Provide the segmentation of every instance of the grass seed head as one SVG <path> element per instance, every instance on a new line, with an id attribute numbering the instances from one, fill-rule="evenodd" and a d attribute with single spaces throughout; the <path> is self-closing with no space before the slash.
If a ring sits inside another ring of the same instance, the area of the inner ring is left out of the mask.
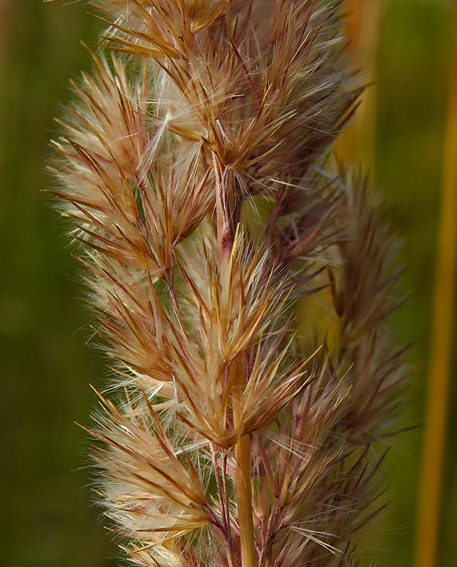
<path id="1" fill-rule="evenodd" d="M 97 330 L 114 365 L 112 400 L 102 397 L 93 430 L 100 499 L 132 562 L 148 567 L 203 567 L 219 563 L 224 567 L 352 566 L 359 528 L 377 512 L 382 483 L 375 480 L 382 460 L 371 447 L 392 434 L 391 420 L 399 406 L 398 389 L 405 374 L 401 364 L 402 349 L 392 347 L 386 337 L 384 320 L 399 303 L 392 299 L 398 275 L 391 267 L 395 247 L 366 177 L 329 162 L 325 154 L 351 114 L 360 90 L 345 67 L 341 1 L 327 0 L 93 0 L 106 27 L 90 73 L 73 85 L 75 100 L 62 121 L 53 166 L 63 213 L 71 218 L 97 321 Z M 329 316 L 318 320 L 296 298 L 308 296 L 323 304 Z M 300 336 L 299 316 L 317 333 L 311 337 Z M 257 220 L 254 224 L 245 212 L 256 210 Z"/>

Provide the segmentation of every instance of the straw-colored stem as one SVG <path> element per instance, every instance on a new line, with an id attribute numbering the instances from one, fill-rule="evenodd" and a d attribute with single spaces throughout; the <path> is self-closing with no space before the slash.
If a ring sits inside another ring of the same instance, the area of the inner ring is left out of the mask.
<path id="1" fill-rule="evenodd" d="M 346 5 L 346 22 L 345 30 L 348 43 L 346 50 L 353 56 L 359 47 L 362 5 L 363 0 L 347 0 Z M 335 148 L 339 157 L 348 162 L 353 161 L 357 153 L 356 129 L 354 122 L 355 118 L 343 131 L 338 137 Z"/>
<path id="2" fill-rule="evenodd" d="M 255 548 L 254 537 L 251 480 L 251 462 L 250 439 L 249 435 L 245 435 L 240 438 L 235 448 L 236 462 L 236 474 L 237 496 L 238 518 L 240 530 L 241 562 L 241 567 L 257 567 L 257 556 Z M 241 418 L 241 414 L 240 410 L 243 387 L 242 376 L 237 361 L 231 364 L 231 372 L 235 374 L 232 378 L 233 380 L 233 404 L 235 428 L 239 425 Z"/>
<path id="3" fill-rule="evenodd" d="M 377 100 L 375 84 L 371 84 L 376 80 L 376 56 L 378 45 L 381 15 L 381 0 L 350 0 L 346 3 L 348 16 L 346 30 L 349 43 L 348 50 L 356 63 L 356 69 L 360 64 L 360 58 L 363 62 L 363 73 L 361 77 L 362 84 L 368 85 L 360 100 L 360 105 L 352 121 L 339 137 L 336 148 L 338 155 L 345 161 L 353 162 L 358 161 L 374 166 L 374 149 L 376 118 L 376 108 Z"/>
<path id="4" fill-rule="evenodd" d="M 213 443 L 211 446 L 211 451 L 217 486 L 219 499 L 220 500 L 222 517 L 222 523 L 224 530 L 226 550 L 229 567 L 235 567 L 235 563 L 233 557 L 233 550 L 231 533 L 230 528 L 230 520 L 227 490 L 226 484 L 221 478 L 220 466 L 218 460 L 217 451 Z M 225 471 L 226 457 L 225 454 L 223 459 L 224 465 L 223 475 L 225 476 Z"/>
<path id="5" fill-rule="evenodd" d="M 450 372 L 453 322 L 454 283 L 456 269 L 457 235 L 456 223 L 457 215 L 457 34 L 456 34 L 453 60 L 445 150 L 440 220 L 436 259 L 435 277 L 428 377 L 426 423 L 419 499 L 416 556 L 415 567 L 433 567 L 436 563 L 442 474 L 445 444 L 447 405 Z"/>
<path id="6" fill-rule="evenodd" d="M 241 559 L 241 567 L 257 567 L 257 555 L 255 550 L 251 483 L 251 463 L 250 439 L 248 435 L 243 435 L 235 446 L 236 468 L 236 482 L 238 517 L 240 533 Z M 231 185 L 231 175 L 225 184 L 222 179 L 221 168 L 217 156 L 213 153 L 213 161 L 216 183 L 216 196 L 217 230 L 219 249 L 222 262 L 229 256 L 232 250 L 234 236 L 230 220 L 229 194 L 234 191 Z M 241 399 L 244 388 L 243 377 L 239 360 L 234 360 L 230 367 L 233 402 L 233 413 L 235 429 L 241 429 Z"/>

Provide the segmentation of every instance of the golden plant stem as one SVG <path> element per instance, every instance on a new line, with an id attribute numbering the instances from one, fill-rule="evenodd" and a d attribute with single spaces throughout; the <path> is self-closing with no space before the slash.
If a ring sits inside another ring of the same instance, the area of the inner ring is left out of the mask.
<path id="1" fill-rule="evenodd" d="M 362 4 L 363 0 L 347 0 L 345 7 L 346 18 L 345 23 L 346 39 L 349 43 L 346 48 L 350 55 L 354 56 L 359 47 L 359 41 L 361 21 Z M 358 112 L 352 120 L 339 136 L 336 143 L 335 148 L 337 154 L 345 162 L 352 162 L 357 153 L 356 148 L 357 144 L 356 137 L 356 128 L 354 123 L 358 118 Z"/>
<path id="2" fill-rule="evenodd" d="M 336 155 L 346 163 L 363 162 L 373 169 L 374 165 L 377 96 L 375 85 L 371 84 L 376 76 L 376 56 L 379 39 L 379 32 L 383 0 L 346 0 L 345 5 L 346 20 L 347 52 L 353 58 L 350 62 L 353 72 L 358 71 L 361 77 L 361 84 L 370 84 L 360 97 L 360 105 L 351 121 L 338 137 L 335 146 Z M 330 348 L 335 343 L 337 332 L 330 333 L 338 328 L 333 310 L 331 297 L 328 288 L 320 292 L 300 299 L 300 312 L 308 315 L 302 317 L 300 332 L 305 335 L 312 333 L 317 328 L 326 333 L 326 341 Z M 361 59 L 364 65 L 359 65 Z"/>
<path id="3" fill-rule="evenodd" d="M 376 114 L 377 98 L 375 85 L 371 83 L 376 79 L 376 58 L 379 36 L 380 23 L 382 8 L 382 0 L 347 0 L 347 19 L 346 32 L 349 40 L 348 51 L 356 63 L 354 70 L 358 70 L 361 59 L 363 71 L 361 82 L 365 85 L 369 85 L 360 98 L 360 106 L 351 122 L 339 137 L 336 146 L 337 155 L 347 162 L 362 162 L 374 167 L 374 146 L 376 123 Z"/>
<path id="4" fill-rule="evenodd" d="M 253 518 L 251 480 L 251 467 L 250 440 L 249 435 L 243 435 L 235 446 L 236 470 L 236 482 L 238 517 L 240 531 L 241 567 L 257 567 L 257 554 L 255 548 Z M 228 257 L 233 246 L 234 235 L 231 229 L 229 199 L 231 178 L 228 182 L 228 187 L 222 182 L 221 167 L 215 154 L 213 154 L 213 163 L 216 181 L 216 193 L 217 231 L 221 262 Z M 235 429 L 241 428 L 242 417 L 241 412 L 241 399 L 244 388 L 243 375 L 240 366 L 240 361 L 235 359 L 230 366 L 230 376 L 232 384 L 233 410 L 234 423 Z"/>
<path id="5" fill-rule="evenodd" d="M 437 540 L 438 534 L 442 474 L 445 446 L 446 421 L 452 345 L 454 288 L 456 271 L 457 233 L 456 223 L 457 215 L 457 32 L 455 38 L 448 115 L 443 164 L 443 179 L 440 220 L 436 258 L 432 321 L 428 375 L 426 423 L 419 497 L 415 567 L 433 567 L 436 563 Z"/>
<path id="6" fill-rule="evenodd" d="M 238 516 L 240 531 L 241 561 L 241 567 L 257 567 L 257 554 L 255 549 L 254 536 L 251 479 L 251 463 L 250 440 L 249 435 L 245 435 L 240 438 L 235 448 L 236 464 L 236 478 L 237 500 Z M 241 398 L 243 390 L 242 374 L 239 370 L 239 361 L 234 361 L 231 366 L 230 373 L 237 373 L 233 377 L 233 403 L 235 428 L 237 428 L 241 420 Z"/>

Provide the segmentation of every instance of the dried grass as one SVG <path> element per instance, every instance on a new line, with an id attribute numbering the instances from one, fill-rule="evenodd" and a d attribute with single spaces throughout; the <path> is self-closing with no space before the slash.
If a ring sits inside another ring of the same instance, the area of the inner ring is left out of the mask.
<path id="1" fill-rule="evenodd" d="M 402 379 L 401 349 L 392 346 L 383 320 L 399 305 L 394 290 L 398 275 L 391 267 L 395 246 L 366 178 L 326 159 L 328 150 L 350 116 L 360 90 L 346 71 L 340 2 L 325 0 L 100 0 L 92 3 L 104 13 L 103 54 L 94 55 L 93 72 L 75 85 L 75 101 L 62 122 L 63 134 L 55 143 L 54 173 L 63 213 L 74 220 L 73 237 L 78 241 L 101 337 L 116 369 L 109 400 L 103 395 L 92 431 L 100 499 L 132 562 L 149 567 L 213 565 L 250 567 L 353 566 L 357 531 L 384 505 L 376 500 L 384 485 L 376 475 L 383 458 L 372 447 L 392 435 Z M 322 346 L 318 337 L 300 337 L 296 312 L 299 298 L 326 292 L 331 313 Z M 258 214 L 256 234 L 249 228 L 254 214 Z"/>

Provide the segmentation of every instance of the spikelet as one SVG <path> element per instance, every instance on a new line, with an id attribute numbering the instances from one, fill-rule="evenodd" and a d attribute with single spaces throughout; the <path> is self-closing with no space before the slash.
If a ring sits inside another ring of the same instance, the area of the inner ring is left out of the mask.
<path id="1" fill-rule="evenodd" d="M 358 530 L 383 506 L 377 500 L 384 483 L 376 475 L 383 459 L 371 447 L 394 433 L 392 421 L 399 406 L 399 389 L 403 379 L 402 349 L 392 347 L 385 331 L 385 319 L 401 302 L 393 299 L 399 272 L 394 270 L 395 246 L 366 177 L 329 162 L 326 152 L 352 113 L 359 91 L 345 67 L 342 37 L 342 9 L 338 0 L 93 0 L 106 27 L 101 37 L 102 53 L 93 55 L 93 71 L 74 84 L 75 100 L 63 121 L 52 166 L 63 213 L 74 221 L 73 236 L 79 243 L 97 326 L 114 371 L 109 397 L 99 394 L 101 407 L 92 427 L 99 499 L 131 562 L 148 567 L 302 567 L 354 566 Z M 303 337 L 298 333 L 302 295 L 322 294 L 330 315 L 326 343 L 319 346 L 317 337 Z M 251 215 L 258 214 L 254 231 Z"/>

